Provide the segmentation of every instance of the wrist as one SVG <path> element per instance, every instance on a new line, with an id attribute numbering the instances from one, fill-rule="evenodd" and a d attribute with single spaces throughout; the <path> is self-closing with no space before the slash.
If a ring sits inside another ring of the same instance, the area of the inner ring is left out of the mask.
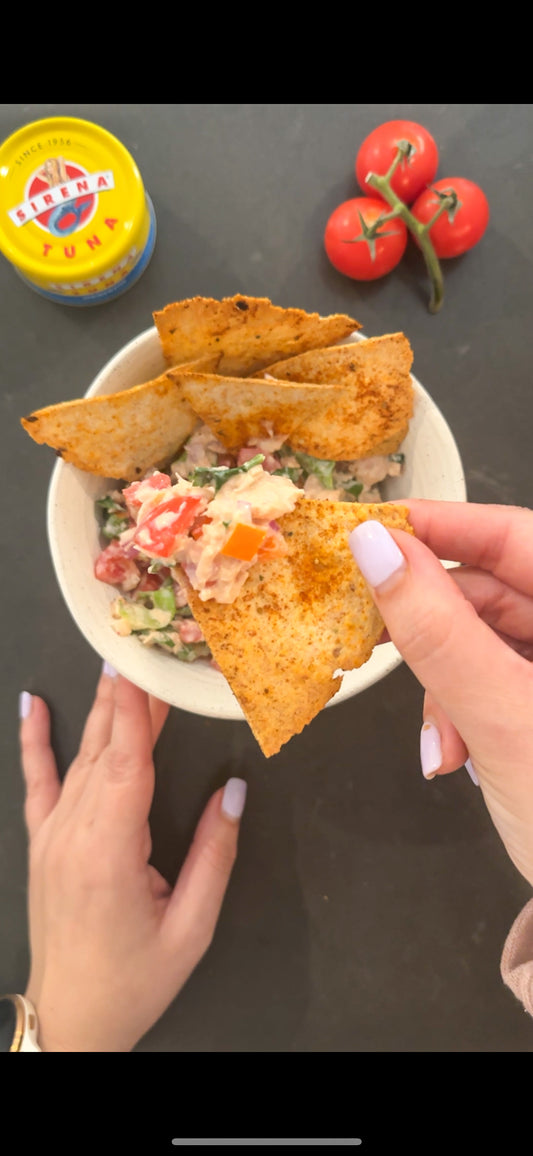
<path id="1" fill-rule="evenodd" d="M 94 1016 L 89 1007 L 84 1008 L 78 1003 L 75 1010 L 68 1006 L 66 1001 L 46 999 L 42 994 L 35 1008 L 38 1022 L 38 1043 L 42 1052 L 130 1052 L 136 1041 L 128 1039 L 117 1031 L 112 1016 L 112 1009 L 108 1006 L 105 1017 Z"/>

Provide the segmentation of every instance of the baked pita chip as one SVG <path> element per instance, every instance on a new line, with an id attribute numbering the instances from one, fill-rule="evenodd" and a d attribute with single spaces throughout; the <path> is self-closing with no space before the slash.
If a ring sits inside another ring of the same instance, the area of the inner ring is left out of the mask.
<path id="1" fill-rule="evenodd" d="M 321 459 L 352 460 L 395 451 L 406 435 L 413 408 L 413 389 L 410 374 L 396 375 L 392 384 L 381 380 L 368 382 L 355 373 L 348 373 L 337 383 L 321 384 L 260 378 L 225 377 L 218 374 L 195 373 L 187 366 L 168 371 L 169 380 L 174 381 L 199 417 L 206 423 L 228 450 L 234 451 L 247 444 L 250 439 L 284 435 L 293 450 L 300 451 Z"/>
<path id="2" fill-rule="evenodd" d="M 167 464 L 193 430 L 198 420 L 190 405 L 164 373 L 156 379 L 113 394 L 64 402 L 41 409 L 20 420 L 23 428 L 39 444 L 46 444 L 56 450 L 58 456 L 82 470 L 101 476 L 132 481 L 141 477 L 148 469 Z M 200 368 L 217 368 L 218 357 L 201 358 L 194 364 Z"/>
<path id="3" fill-rule="evenodd" d="M 257 562 L 251 569 L 246 582 L 236 601 L 230 605 L 202 600 L 183 574 L 191 609 L 220 668 L 239 703 L 264 755 L 269 758 L 313 719 L 341 687 L 342 672 L 359 667 L 368 660 L 383 631 L 383 623 L 361 573 L 353 559 L 347 542 L 349 532 L 364 519 L 377 519 L 386 526 L 414 533 L 407 520 L 407 509 L 400 505 L 343 503 L 301 498 L 293 512 L 278 519 L 290 550 L 284 557 Z"/>
<path id="4" fill-rule="evenodd" d="M 175 366 L 209 353 L 221 353 L 220 373 L 250 376 L 265 365 L 300 352 L 333 344 L 361 328 L 360 323 L 347 315 L 337 314 L 325 317 L 299 309 L 274 306 L 269 299 L 237 295 L 221 300 L 197 297 L 167 305 L 163 310 L 152 313 L 168 365 Z"/>

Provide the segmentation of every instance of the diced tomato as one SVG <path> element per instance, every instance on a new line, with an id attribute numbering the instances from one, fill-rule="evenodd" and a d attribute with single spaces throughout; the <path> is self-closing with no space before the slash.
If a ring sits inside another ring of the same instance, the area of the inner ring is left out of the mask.
<path id="1" fill-rule="evenodd" d="M 94 570 L 96 578 L 111 585 L 122 585 L 125 581 L 131 586 L 135 585 L 139 575 L 139 571 L 135 561 L 127 556 L 123 548 L 118 541 L 112 541 L 100 554 L 96 560 Z"/>
<path id="2" fill-rule="evenodd" d="M 186 644 L 188 644 L 203 641 L 204 637 L 202 630 L 194 619 L 186 619 L 179 623 L 178 632 L 181 640 Z"/>
<path id="3" fill-rule="evenodd" d="M 171 487 L 171 478 L 166 474 L 159 472 L 155 472 L 152 476 L 143 480 L 134 482 L 122 491 L 124 499 L 131 510 L 137 511 L 146 499 L 150 490 L 162 490 Z M 142 487 L 142 495 L 139 497 L 139 491 Z"/>
<path id="4" fill-rule="evenodd" d="M 196 518 L 205 509 L 206 501 L 204 496 L 178 495 L 168 501 L 160 503 L 137 528 L 134 539 L 135 543 L 147 554 L 165 558 L 170 557 L 175 552 L 179 539 L 189 530 Z"/>
<path id="5" fill-rule="evenodd" d="M 170 577 L 170 570 L 166 567 L 161 567 L 154 573 L 149 573 L 146 568 L 148 564 L 146 562 L 142 563 L 137 563 L 142 575 L 139 583 L 137 589 L 142 592 L 147 592 L 157 590 L 162 585 L 166 578 Z"/>

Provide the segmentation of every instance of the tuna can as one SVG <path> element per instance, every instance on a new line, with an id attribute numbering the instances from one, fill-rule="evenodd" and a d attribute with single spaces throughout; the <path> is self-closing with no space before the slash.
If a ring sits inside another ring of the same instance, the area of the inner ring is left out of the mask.
<path id="1" fill-rule="evenodd" d="M 109 301 L 130 288 L 144 272 L 152 255 L 157 234 L 154 209 L 134 159 L 120 141 L 103 128 L 80 118 L 57 116 L 36 121 L 20 128 L 0 145 L 0 250 L 27 284 L 51 301 L 80 307 Z"/>

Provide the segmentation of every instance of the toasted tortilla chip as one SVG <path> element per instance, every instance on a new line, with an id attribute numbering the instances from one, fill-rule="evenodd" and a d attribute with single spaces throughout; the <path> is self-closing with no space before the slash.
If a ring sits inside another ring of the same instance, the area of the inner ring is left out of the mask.
<path id="1" fill-rule="evenodd" d="M 394 386 L 395 382 L 409 374 L 413 360 L 413 353 L 409 341 L 402 332 L 396 332 L 341 345 L 309 351 L 295 357 L 284 359 L 268 366 L 262 371 L 261 376 L 270 375 L 278 379 L 319 384 L 340 383 L 349 378 L 356 376 L 362 387 L 367 383 L 371 386 L 377 384 Z"/>
<path id="2" fill-rule="evenodd" d="M 197 423 L 197 416 L 175 385 L 163 374 L 156 379 L 113 394 L 64 402 L 41 409 L 20 420 L 23 428 L 39 444 L 46 444 L 55 449 L 58 456 L 82 470 L 101 476 L 132 481 L 139 478 L 150 468 L 167 464 L 180 448 Z M 214 368 L 218 363 L 218 357 L 201 358 L 194 364 L 200 368 Z"/>
<path id="3" fill-rule="evenodd" d="M 412 348 L 404 333 L 396 332 L 357 342 L 309 352 L 294 358 L 284 360 L 267 367 L 260 375 L 301 383 L 336 384 L 354 390 L 358 412 L 354 415 L 357 425 L 357 432 L 354 438 L 357 451 L 349 457 L 358 458 L 394 452 L 406 436 L 414 404 L 414 393 L 410 371 L 413 360 Z"/>
<path id="4" fill-rule="evenodd" d="M 345 503 L 300 499 L 294 511 L 278 520 L 290 550 L 285 557 L 258 562 L 251 568 L 245 586 L 235 602 L 229 605 L 201 599 L 183 574 L 191 609 L 266 758 L 273 755 L 314 718 L 340 688 L 343 676 L 336 671 L 349 671 L 366 663 L 383 631 L 383 623 L 364 580 L 353 559 L 347 540 L 349 532 L 362 521 L 375 518 L 386 526 L 414 533 L 407 520 L 408 509 L 399 505 Z"/>
<path id="5" fill-rule="evenodd" d="M 175 382 L 198 415 L 212 430 L 228 450 L 235 451 L 253 438 L 284 435 L 292 448 L 322 459 L 351 460 L 394 452 L 406 436 L 413 407 L 413 385 L 409 374 L 395 374 L 393 383 L 381 379 L 369 380 L 349 371 L 339 383 L 322 384 L 295 382 L 261 378 L 224 377 L 218 374 L 193 373 L 187 366 L 168 371 L 168 378 Z"/>
<path id="6" fill-rule="evenodd" d="M 221 353 L 220 373 L 250 376 L 264 366 L 281 358 L 319 347 L 330 345 L 361 328 L 360 323 L 346 315 L 338 314 L 325 317 L 299 309 L 274 306 L 269 299 L 237 295 L 221 300 L 198 297 L 170 304 L 153 315 L 168 365 L 175 366 L 208 353 Z"/>

